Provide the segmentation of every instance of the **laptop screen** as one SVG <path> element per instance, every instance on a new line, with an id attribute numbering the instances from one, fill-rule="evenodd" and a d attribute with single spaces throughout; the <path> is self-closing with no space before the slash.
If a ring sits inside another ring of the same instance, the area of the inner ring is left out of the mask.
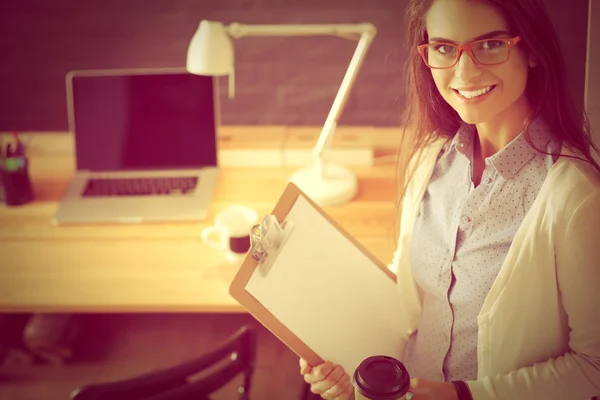
<path id="1" fill-rule="evenodd" d="M 124 75 L 80 76 L 76 74 L 72 77 L 72 114 L 75 136 L 77 166 L 79 170 L 103 171 L 172 169 L 195 168 L 217 165 L 214 77 L 182 73 L 151 73 Z"/>

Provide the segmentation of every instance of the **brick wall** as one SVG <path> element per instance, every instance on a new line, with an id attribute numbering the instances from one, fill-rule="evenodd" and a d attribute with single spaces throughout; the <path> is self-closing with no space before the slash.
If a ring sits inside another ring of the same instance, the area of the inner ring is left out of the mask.
<path id="1" fill-rule="evenodd" d="M 63 130 L 67 129 L 64 78 L 66 71 L 77 69 L 184 66 L 188 42 L 202 19 L 249 23 L 339 23 L 372 22 L 378 27 L 378 33 L 366 58 L 341 120 L 342 125 L 394 126 L 404 105 L 401 69 L 405 55 L 401 45 L 403 38 L 403 11 L 406 0 L 55 0 L 2 0 L 0 4 L 0 130 L 15 128 L 22 130 Z M 236 40 L 236 99 L 227 99 L 226 79 L 222 79 L 222 123 L 229 124 L 322 125 L 355 48 L 355 42 L 333 37 L 303 38 L 254 38 Z M 587 0 L 548 0 L 552 16 L 561 35 L 568 61 L 570 85 L 578 100 L 583 101 L 586 38 Z"/>

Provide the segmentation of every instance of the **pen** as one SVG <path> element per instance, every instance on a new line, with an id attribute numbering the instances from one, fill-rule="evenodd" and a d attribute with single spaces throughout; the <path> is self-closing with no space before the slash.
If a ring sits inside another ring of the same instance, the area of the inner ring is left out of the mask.
<path id="1" fill-rule="evenodd" d="M 16 130 L 12 130 L 12 135 L 14 139 L 14 143 L 8 143 L 6 147 L 5 157 L 1 158 L 3 166 L 6 171 L 15 171 L 19 169 L 24 167 L 26 163 L 24 156 L 24 145 L 20 140 Z"/>
<path id="2" fill-rule="evenodd" d="M 20 140 L 19 136 L 16 130 L 12 130 L 12 135 L 14 139 L 15 148 L 13 151 L 13 156 L 16 157 L 20 157 L 24 156 L 25 149 L 23 144 Z"/>
<path id="3" fill-rule="evenodd" d="M 25 147 L 21 141 L 19 137 L 19 135 L 16 130 L 13 129 L 12 132 L 14 147 L 13 149 L 11 146 L 11 153 L 10 157 L 23 157 L 25 154 Z"/>

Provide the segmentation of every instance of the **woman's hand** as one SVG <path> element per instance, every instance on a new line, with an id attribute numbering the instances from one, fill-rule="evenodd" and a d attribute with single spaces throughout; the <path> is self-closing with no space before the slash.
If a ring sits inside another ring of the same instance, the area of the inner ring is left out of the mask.
<path id="1" fill-rule="evenodd" d="M 335 365 L 328 361 L 314 367 L 309 366 L 305 359 L 300 358 L 299 362 L 300 366 L 300 373 L 304 376 L 304 380 L 311 385 L 311 392 L 319 395 L 326 400 L 347 400 L 351 398 L 353 391 L 352 383 L 350 377 L 343 369 L 340 365 Z"/>
<path id="2" fill-rule="evenodd" d="M 458 395 L 454 386 L 454 384 L 450 383 L 435 381 L 431 381 L 418 378 L 411 379 L 410 391 L 413 393 L 412 400 L 458 400 Z M 411 396 L 407 396 L 408 399 Z"/>

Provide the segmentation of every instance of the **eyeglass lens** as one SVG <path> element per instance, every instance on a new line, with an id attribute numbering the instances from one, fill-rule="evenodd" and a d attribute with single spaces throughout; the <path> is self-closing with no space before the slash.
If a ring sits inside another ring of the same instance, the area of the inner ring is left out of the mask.
<path id="1" fill-rule="evenodd" d="M 504 62 L 508 59 L 509 49 L 505 41 L 492 39 L 473 43 L 471 50 L 473 55 L 477 61 L 483 64 L 496 64 Z M 443 68 L 452 66 L 457 62 L 459 55 L 458 47 L 456 45 L 446 44 L 430 43 L 425 49 L 424 55 L 428 65 L 434 68 Z"/>

